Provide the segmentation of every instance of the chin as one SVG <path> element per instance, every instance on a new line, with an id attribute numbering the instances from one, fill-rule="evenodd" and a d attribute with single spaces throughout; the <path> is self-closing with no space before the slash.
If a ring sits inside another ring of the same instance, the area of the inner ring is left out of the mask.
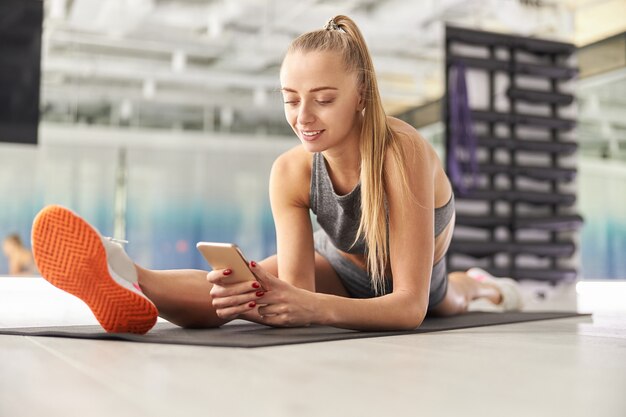
<path id="1" fill-rule="evenodd" d="M 328 137 L 324 137 L 327 135 L 323 135 L 312 141 L 305 139 L 298 134 L 296 134 L 302 145 L 304 149 L 312 153 L 321 152 L 325 150 L 329 147 L 328 144 Z"/>
<path id="2" fill-rule="evenodd" d="M 311 153 L 318 153 L 323 151 L 327 148 L 326 146 L 322 146 L 319 142 L 309 142 L 302 139 L 300 139 L 300 141 L 302 145 L 305 150 Z"/>

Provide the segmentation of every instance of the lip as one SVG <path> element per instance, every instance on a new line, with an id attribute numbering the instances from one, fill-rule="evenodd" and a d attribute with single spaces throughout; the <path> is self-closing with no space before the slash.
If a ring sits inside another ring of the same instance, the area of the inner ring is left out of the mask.
<path id="1" fill-rule="evenodd" d="M 306 131 L 300 130 L 301 136 L 303 140 L 308 141 L 313 141 L 320 137 L 325 131 L 326 130 L 322 129 L 320 130 L 308 130 Z M 318 132 L 317 134 L 311 135 L 307 135 L 303 134 L 306 132 Z"/>

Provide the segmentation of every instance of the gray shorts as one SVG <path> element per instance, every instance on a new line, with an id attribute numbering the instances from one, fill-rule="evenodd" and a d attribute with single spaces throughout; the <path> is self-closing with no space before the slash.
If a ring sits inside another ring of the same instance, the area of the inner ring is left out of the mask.
<path id="1" fill-rule="evenodd" d="M 341 255 L 329 239 L 325 232 L 321 228 L 314 233 L 314 244 L 315 250 L 329 262 L 339 277 L 351 298 L 372 298 L 376 296 L 368 273 Z M 428 309 L 430 310 L 442 301 L 446 295 L 448 283 L 446 263 L 445 255 L 443 258 L 433 265 L 429 295 L 429 305 Z M 392 279 L 386 278 L 386 293 L 393 292 Z"/>

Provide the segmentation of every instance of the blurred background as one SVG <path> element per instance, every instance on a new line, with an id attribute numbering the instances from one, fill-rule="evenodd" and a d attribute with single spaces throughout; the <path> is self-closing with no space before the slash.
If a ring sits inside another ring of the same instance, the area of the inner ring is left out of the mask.
<path id="1" fill-rule="evenodd" d="M 586 222 L 578 237 L 580 279 L 626 279 L 626 58 L 626 0 L 336 0 L 0 0 L 0 122 L 0 184 L 0 238 L 16 232 L 29 247 L 32 218 L 46 204 L 62 204 L 78 212 L 106 235 L 128 240 L 127 251 L 136 262 L 148 268 L 208 268 L 194 247 L 199 240 L 236 242 L 251 260 L 275 253 L 274 226 L 268 200 L 268 176 L 273 158 L 299 142 L 285 121 L 280 98 L 278 72 L 287 44 L 302 32 L 319 28 L 332 16 L 345 13 L 358 23 L 370 47 L 387 113 L 408 119 L 444 156 L 444 140 L 441 105 L 445 81 L 444 27 L 448 25 L 574 43 L 579 74 L 572 87 L 576 96 L 577 184 L 577 209 Z M 0 274 L 8 272 L 7 260 L 0 256 Z"/>

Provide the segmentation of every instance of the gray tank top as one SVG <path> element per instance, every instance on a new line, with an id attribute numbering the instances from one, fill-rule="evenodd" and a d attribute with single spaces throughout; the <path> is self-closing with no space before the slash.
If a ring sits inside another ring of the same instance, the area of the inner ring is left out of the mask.
<path id="1" fill-rule="evenodd" d="M 328 236 L 335 247 L 345 252 L 353 254 L 365 254 L 365 243 L 362 237 L 353 245 L 360 221 L 361 213 L 360 183 L 351 191 L 347 194 L 343 195 L 336 194 L 329 176 L 324 158 L 321 153 L 314 153 L 312 165 L 310 192 L 310 209 L 316 214 L 318 223 Z M 444 206 L 435 209 L 435 237 L 441 233 L 452 219 L 454 212 L 454 194 Z"/>

